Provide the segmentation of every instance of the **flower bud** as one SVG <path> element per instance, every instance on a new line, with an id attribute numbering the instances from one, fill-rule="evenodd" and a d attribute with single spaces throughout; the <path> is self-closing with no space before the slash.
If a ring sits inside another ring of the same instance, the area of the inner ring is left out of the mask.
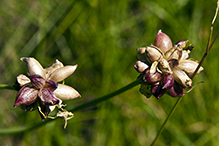
<path id="1" fill-rule="evenodd" d="M 148 67 L 145 72 L 144 80 L 147 82 L 148 82 L 153 84 L 159 82 L 162 78 L 162 74 L 158 72 L 152 73 L 150 73 L 150 69 Z"/>
<path id="2" fill-rule="evenodd" d="M 174 79 L 180 84 L 184 87 L 187 88 L 187 87 L 191 88 L 192 86 L 192 81 L 184 71 L 177 69 L 176 68 L 173 72 Z"/>
<path id="3" fill-rule="evenodd" d="M 135 65 L 134 66 L 134 67 L 136 70 L 137 71 L 140 73 L 144 72 L 148 67 L 149 66 L 145 63 L 141 61 L 137 61 Z"/>
<path id="4" fill-rule="evenodd" d="M 44 70 L 40 63 L 35 59 L 30 57 L 29 58 L 25 57 L 21 57 L 23 58 L 20 58 L 20 60 L 24 61 L 28 64 L 27 65 L 28 72 L 30 76 L 33 75 L 39 75 L 43 77 L 44 79 L 45 77 L 45 75 Z"/>
<path id="5" fill-rule="evenodd" d="M 150 46 L 146 47 L 146 51 L 145 49 L 146 54 L 146 58 L 147 60 L 150 64 L 154 62 L 155 61 L 161 61 L 159 60 L 163 59 L 163 53 L 160 49 L 155 46 Z"/>
<path id="6" fill-rule="evenodd" d="M 199 64 L 199 63 L 196 62 L 190 59 L 186 60 L 184 60 L 180 61 L 180 63 L 178 67 L 180 69 L 184 71 L 190 76 L 192 76 L 196 69 Z M 204 67 L 200 67 L 197 73 L 197 74 L 204 69 L 202 68 Z"/>
<path id="7" fill-rule="evenodd" d="M 172 87 L 174 83 L 174 78 L 172 74 L 168 74 L 170 75 L 165 75 L 162 80 L 163 87 L 161 88 L 164 89 L 168 89 Z"/>
<path id="8" fill-rule="evenodd" d="M 172 42 L 169 36 L 164 33 L 160 30 L 159 30 L 157 35 L 154 41 L 154 45 L 160 48 L 164 53 L 168 51 L 172 46 Z"/>
<path id="9" fill-rule="evenodd" d="M 167 90 L 167 94 L 168 94 L 173 97 L 179 97 L 184 95 L 185 89 L 181 87 L 180 86 L 177 82 L 174 82 L 173 86 L 169 89 Z"/>
<path id="10" fill-rule="evenodd" d="M 49 79 L 50 80 L 57 82 L 63 81 L 63 80 L 69 76 L 76 70 L 77 66 L 78 65 L 73 65 L 75 66 L 66 66 L 56 69 L 52 74 Z"/>

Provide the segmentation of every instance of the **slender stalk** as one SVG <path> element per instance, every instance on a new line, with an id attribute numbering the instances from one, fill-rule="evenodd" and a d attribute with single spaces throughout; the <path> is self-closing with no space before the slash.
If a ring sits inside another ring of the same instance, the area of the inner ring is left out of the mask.
<path id="1" fill-rule="evenodd" d="M 175 104 L 171 110 L 169 114 L 162 125 L 159 131 L 158 132 L 158 133 L 151 145 L 152 146 L 153 146 L 162 132 L 167 122 L 173 113 L 180 102 L 182 98 L 182 96 L 178 98 Z"/>
<path id="2" fill-rule="evenodd" d="M 0 84 L 0 89 L 6 89 L 15 90 L 15 87 L 12 85 Z"/>
<path id="3" fill-rule="evenodd" d="M 122 88 L 107 95 L 103 96 L 99 98 L 97 98 L 86 103 L 80 105 L 76 107 L 69 110 L 69 111 L 74 112 L 81 110 L 86 108 L 100 103 L 109 99 L 126 91 L 138 85 L 139 85 L 139 80 L 136 80 Z M 54 121 L 53 119 L 46 119 L 44 120 L 46 121 L 37 123 L 21 126 L 12 128 L 0 129 L 0 135 L 4 135 L 15 134 L 19 133 L 33 130 L 44 125 L 49 122 Z"/>

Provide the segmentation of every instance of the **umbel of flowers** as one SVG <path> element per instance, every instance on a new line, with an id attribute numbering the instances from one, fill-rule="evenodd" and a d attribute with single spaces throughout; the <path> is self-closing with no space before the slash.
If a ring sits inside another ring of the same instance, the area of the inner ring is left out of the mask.
<path id="1" fill-rule="evenodd" d="M 57 83 L 62 81 L 73 73 L 76 69 L 78 65 L 68 66 L 64 66 L 60 61 L 56 60 L 56 62 L 48 67 L 44 69 L 41 65 L 36 59 L 29 57 L 30 58 L 24 57 L 20 59 L 28 64 L 27 65 L 28 72 L 26 75 L 22 74 L 17 77 L 17 82 L 19 83 L 20 89 L 17 95 L 16 100 L 14 106 L 15 107 L 19 106 L 26 111 L 32 111 L 38 109 L 42 119 L 47 118 L 50 113 L 58 106 L 59 111 L 55 117 L 60 117 L 64 118 L 66 122 L 65 126 L 66 128 L 67 120 L 74 116 L 74 115 L 61 107 L 63 107 L 62 102 L 64 100 L 70 100 L 79 97 L 81 97 L 79 93 L 73 88 L 69 86 L 62 84 Z"/>
<path id="2" fill-rule="evenodd" d="M 192 76 L 198 65 L 198 63 L 192 59 L 188 59 L 189 55 L 193 48 L 192 44 L 187 46 L 188 40 L 182 40 L 178 42 L 173 45 L 171 40 L 169 36 L 159 30 L 157 35 L 154 41 L 154 45 L 149 46 L 140 48 L 137 49 L 137 58 L 138 60 L 134 66 L 135 69 L 141 74 L 138 78 L 141 82 L 140 92 L 149 98 L 153 94 L 157 98 L 161 97 L 166 93 L 173 97 L 178 97 L 184 95 L 186 89 L 192 87 L 192 81 L 189 76 Z M 204 69 L 200 67 L 197 74 Z"/>

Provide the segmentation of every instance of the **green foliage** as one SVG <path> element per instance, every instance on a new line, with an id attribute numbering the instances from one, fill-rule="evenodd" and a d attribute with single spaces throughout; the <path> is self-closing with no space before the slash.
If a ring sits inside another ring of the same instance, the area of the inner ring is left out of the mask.
<path id="1" fill-rule="evenodd" d="M 201 0 L 172 0 L 168 1 L 158 0 L 149 0 L 145 1 L 139 0 L 116 0 L 106 1 L 96 0 L 68 1 L 48 0 L 30 1 L 0 0 L 0 7 L 0 83 L 13 84 L 19 74 L 26 73 L 26 67 L 24 62 L 19 61 L 19 58 L 33 56 L 45 67 L 58 59 L 66 65 L 71 64 L 78 64 L 78 68 L 73 75 L 66 79 L 65 83 L 74 87 L 81 93 L 82 98 L 64 102 L 71 108 L 112 92 L 132 82 L 137 78 L 138 74 L 133 68 L 135 61 L 136 48 L 149 45 L 153 42 L 159 29 L 170 36 L 174 43 L 183 39 L 187 39 L 196 46 L 190 56 L 199 61 L 204 53 L 207 42 L 211 21 L 214 15 L 216 6 L 216 0 L 205 1 Z M 14 135 L 5 135 L 0 137 L 1 145 L 18 145 L 63 146 L 75 145 L 80 146 L 84 145 L 95 146 L 131 146 L 150 145 L 177 99 L 165 95 L 158 100 L 153 97 L 145 98 L 139 91 L 140 85 L 126 92 L 95 106 L 74 113 L 75 117 L 68 122 L 67 129 L 63 129 L 64 120 L 56 120 L 34 130 Z M 219 145 L 218 131 L 219 111 L 217 93 L 219 89 L 218 78 L 218 66 L 219 60 L 217 54 L 218 40 L 203 63 L 204 71 L 194 78 L 194 83 L 204 80 L 204 84 L 199 84 L 189 94 L 185 95 L 167 124 L 163 132 L 157 141 L 157 145 Z M 25 112 L 19 108 L 13 108 L 17 91 L 1 90 L 0 95 L 0 117 L 1 129 L 40 122 L 40 117 L 36 111 L 30 112 Z M 218 19 L 216 21 L 213 36 L 219 31 Z"/>

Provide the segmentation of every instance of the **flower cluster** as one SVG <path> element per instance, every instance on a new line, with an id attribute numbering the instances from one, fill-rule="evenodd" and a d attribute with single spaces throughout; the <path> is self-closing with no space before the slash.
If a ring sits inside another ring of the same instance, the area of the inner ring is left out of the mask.
<path id="1" fill-rule="evenodd" d="M 192 59 L 188 59 L 190 53 L 194 47 L 191 45 L 187 45 L 188 40 L 182 40 L 172 45 L 172 42 L 169 36 L 159 30 L 154 42 L 154 44 L 146 47 L 138 48 L 137 51 L 137 58 L 138 60 L 134 66 L 134 67 L 140 74 L 139 78 L 142 84 L 141 85 L 140 92 L 149 98 L 153 94 L 157 98 L 161 97 L 166 93 L 173 97 L 178 97 L 184 95 L 186 89 L 192 87 L 192 81 L 189 76 L 192 76 L 198 65 L 198 63 Z M 197 74 L 204 69 L 200 67 Z"/>
<path id="2" fill-rule="evenodd" d="M 38 109 L 42 119 L 48 118 L 49 113 L 57 107 L 63 112 L 59 112 L 57 116 L 58 117 L 68 118 L 70 118 L 65 115 L 73 116 L 73 114 L 67 111 L 62 108 L 62 100 L 70 100 L 79 97 L 81 97 L 79 93 L 73 88 L 69 86 L 62 84 L 57 83 L 62 81 L 73 73 L 76 69 L 78 65 L 70 66 L 64 66 L 60 61 L 56 60 L 56 62 L 50 66 L 44 69 L 36 59 L 23 57 L 21 60 L 27 63 L 28 74 L 26 75 L 22 74 L 17 77 L 17 81 L 20 85 L 20 89 L 17 95 L 16 100 L 14 106 L 15 107 L 19 106 L 26 111 L 30 111 Z"/>

